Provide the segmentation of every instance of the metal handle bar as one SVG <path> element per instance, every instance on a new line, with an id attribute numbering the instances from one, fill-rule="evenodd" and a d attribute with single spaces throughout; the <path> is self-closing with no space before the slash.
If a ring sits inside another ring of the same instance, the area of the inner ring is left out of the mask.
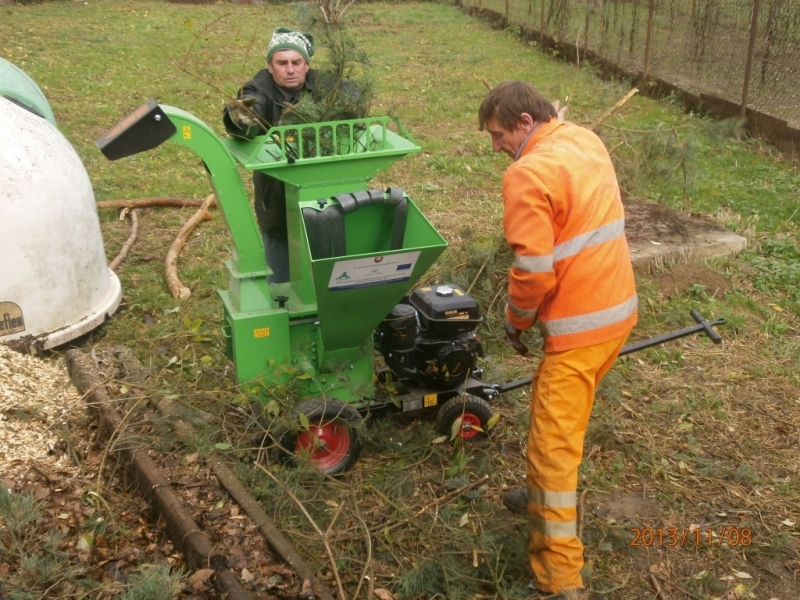
<path id="1" fill-rule="evenodd" d="M 697 333 L 702 331 L 706 333 L 711 340 L 716 344 L 722 343 L 722 339 L 717 332 L 712 329 L 714 326 L 726 323 L 726 318 L 719 318 L 711 322 L 706 321 L 696 309 L 693 309 L 689 312 L 698 324 L 691 326 L 672 332 L 664 334 L 625 346 L 620 352 L 618 356 L 623 356 L 640 350 L 656 346 L 669 341 Z"/>
<path id="2" fill-rule="evenodd" d="M 710 322 L 703 318 L 697 309 L 691 309 L 690 314 L 698 324 L 624 346 L 618 356 L 623 356 L 644 349 L 656 346 L 673 340 L 700 332 L 704 332 L 715 344 L 722 343 L 722 338 L 712 327 L 728 322 L 726 318 L 718 318 Z M 500 394 L 530 385 L 532 381 L 532 375 L 506 383 L 491 386 L 495 394 Z"/>

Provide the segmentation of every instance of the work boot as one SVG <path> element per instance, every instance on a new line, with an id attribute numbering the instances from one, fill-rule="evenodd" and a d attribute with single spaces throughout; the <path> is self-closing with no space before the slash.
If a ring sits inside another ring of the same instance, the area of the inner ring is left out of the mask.
<path id="1" fill-rule="evenodd" d="M 583 588 L 562 591 L 557 593 L 542 592 L 530 583 L 528 587 L 532 590 L 533 594 L 528 596 L 528 600 L 588 600 L 589 596 L 588 592 Z"/>
<path id="2" fill-rule="evenodd" d="M 520 514 L 527 514 L 527 490 L 522 488 L 518 489 L 510 490 L 503 494 L 503 502 L 506 508 L 511 511 Z"/>

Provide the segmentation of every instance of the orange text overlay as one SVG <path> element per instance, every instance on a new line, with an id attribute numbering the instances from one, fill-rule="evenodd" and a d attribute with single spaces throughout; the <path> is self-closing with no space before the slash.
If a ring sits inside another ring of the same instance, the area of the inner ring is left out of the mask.
<path id="1" fill-rule="evenodd" d="M 732 546 L 750 546 L 753 542 L 753 534 L 751 528 L 723 527 L 717 529 L 694 527 L 685 528 L 632 528 L 631 531 L 634 535 L 634 539 L 630 542 L 629 546 L 639 546 L 650 547 L 654 546 L 671 547 L 683 547 L 687 545 L 694 545 L 721 546 L 725 544 Z"/>

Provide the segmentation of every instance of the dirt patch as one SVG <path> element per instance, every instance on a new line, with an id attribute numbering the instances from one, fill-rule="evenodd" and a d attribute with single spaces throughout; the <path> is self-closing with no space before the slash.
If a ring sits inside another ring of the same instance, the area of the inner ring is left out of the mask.
<path id="1" fill-rule="evenodd" d="M 626 220 L 626 236 L 630 244 L 651 243 L 655 241 L 661 244 L 672 243 L 690 243 L 706 239 L 712 235 L 725 232 L 725 228 L 697 214 L 677 211 L 656 203 L 648 202 L 626 202 L 625 206 Z"/>
<path id="2" fill-rule="evenodd" d="M 675 265 L 667 269 L 654 273 L 651 277 L 660 293 L 667 299 L 683 294 L 693 289 L 700 289 L 696 286 L 702 286 L 704 293 L 710 297 L 719 297 L 731 288 L 730 282 L 722 275 L 703 265 L 691 263 Z"/>
<path id="3" fill-rule="evenodd" d="M 730 282 L 722 275 L 701 263 L 708 257 L 736 254 L 745 246 L 745 239 L 733 234 L 720 225 L 698 214 L 675 210 L 656 203 L 636 201 L 626 203 L 626 236 L 631 250 L 634 266 L 638 272 L 648 274 L 663 297 L 670 299 L 694 289 L 701 290 L 710 297 L 720 296 L 732 287 Z"/>
<path id="4" fill-rule="evenodd" d="M 663 514 L 663 510 L 654 499 L 643 497 L 641 493 L 630 492 L 611 495 L 603 494 L 592 495 L 588 500 L 588 506 L 592 513 L 597 516 L 622 522 L 635 522 L 642 519 L 654 519 Z"/>
<path id="5" fill-rule="evenodd" d="M 626 225 L 626 235 L 631 252 L 633 266 L 637 273 L 648 274 L 664 270 L 668 265 L 686 263 L 700 263 L 704 260 L 712 257 L 737 255 L 746 245 L 746 239 L 731 232 L 715 222 L 695 213 L 680 211 L 652 202 L 629 201 L 625 203 Z"/>

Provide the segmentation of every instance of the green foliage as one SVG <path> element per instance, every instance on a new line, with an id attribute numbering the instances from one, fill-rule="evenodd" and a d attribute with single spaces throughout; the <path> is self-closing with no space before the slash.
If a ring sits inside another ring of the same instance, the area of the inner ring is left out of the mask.
<path id="1" fill-rule="evenodd" d="M 706 287 L 701 284 L 693 284 L 688 290 L 689 296 L 699 301 L 708 301 L 708 297 Z"/>
<path id="2" fill-rule="evenodd" d="M 722 144 L 726 143 L 732 139 L 737 139 L 742 140 L 745 136 L 745 130 L 746 120 L 739 118 L 731 118 L 719 120 L 706 119 L 700 122 L 700 130 L 707 137 L 709 141 Z"/>
<path id="3" fill-rule="evenodd" d="M 48 552 L 30 555 L 24 553 L 20 557 L 18 567 L 18 574 L 20 581 L 24 583 L 25 587 L 31 590 L 46 590 L 58 582 L 73 570 L 66 560 L 66 555 L 50 547 Z"/>
<path id="4" fill-rule="evenodd" d="M 173 600 L 181 590 L 181 580 L 185 577 L 185 573 L 179 569 L 173 572 L 168 564 L 160 565 L 143 565 L 131 576 L 127 586 L 120 596 L 120 600 Z"/>
<path id="5" fill-rule="evenodd" d="M 424 560 L 418 565 L 402 575 L 398 578 L 399 598 L 431 598 L 437 595 L 455 600 L 474 597 L 477 591 L 476 583 L 461 576 L 463 567 L 461 563 L 463 559 L 454 554 L 447 554 L 437 557 L 432 557 Z"/>
<path id="6" fill-rule="evenodd" d="M 695 129 L 671 127 L 660 124 L 656 128 L 628 133 L 625 137 L 625 146 L 613 156 L 621 188 L 631 193 L 646 187 L 662 188 L 667 186 L 674 187 L 679 190 L 681 200 L 685 201 L 694 191 L 694 172 L 696 168 L 696 158 L 699 142 Z"/>
<path id="7" fill-rule="evenodd" d="M 12 492 L 0 483 L 0 562 L 11 568 L 6 579 L 12 587 L 8 591 L 10 599 L 21 600 L 41 598 L 45 592 L 58 592 L 60 583 L 76 583 L 84 588 L 94 586 L 92 582 L 81 579 L 85 572 L 85 566 L 74 564 L 63 550 L 64 538 L 60 531 L 45 524 L 43 506 L 30 494 L 23 492 Z"/>
<path id="8" fill-rule="evenodd" d="M 769 294 L 779 298 L 784 297 L 790 301 L 796 314 L 800 314 L 800 288 L 796 285 L 800 278 L 800 249 L 795 241 L 787 238 L 778 238 L 776 239 L 766 239 L 761 242 L 759 254 L 751 253 L 751 263 L 753 267 L 753 284 L 759 292 Z"/>
<path id="9" fill-rule="evenodd" d="M 41 506 L 35 500 L 31 494 L 20 492 L 13 494 L 0 482 L 0 517 L 4 526 L 0 531 L 0 550 L 10 552 L 19 552 L 35 535 L 35 524 L 41 516 Z"/>
<path id="10" fill-rule="evenodd" d="M 764 239 L 760 245 L 762 253 L 768 257 L 790 261 L 800 261 L 800 248 L 794 240 L 784 237 L 772 238 Z"/>
<path id="11" fill-rule="evenodd" d="M 453 478 L 465 472 L 467 467 L 467 453 L 457 445 L 453 457 L 453 465 L 447 469 L 444 476 L 449 479 Z M 457 419 L 456 422 L 460 425 L 460 419 Z"/>
<path id="12" fill-rule="evenodd" d="M 314 67 L 318 72 L 313 94 L 304 94 L 300 101 L 284 110 L 279 125 L 285 125 L 353 119 L 367 115 L 374 92 L 374 82 L 370 73 L 371 65 L 368 55 L 361 49 L 342 20 L 326 21 L 313 3 L 300 4 L 300 19 L 306 29 L 313 31 L 318 46 L 326 51 L 322 57 L 315 58 Z"/>
<path id="13" fill-rule="evenodd" d="M 753 465 L 743 459 L 736 468 L 733 476 L 735 480 L 746 485 L 751 486 L 758 484 L 760 481 L 760 477 Z"/>

